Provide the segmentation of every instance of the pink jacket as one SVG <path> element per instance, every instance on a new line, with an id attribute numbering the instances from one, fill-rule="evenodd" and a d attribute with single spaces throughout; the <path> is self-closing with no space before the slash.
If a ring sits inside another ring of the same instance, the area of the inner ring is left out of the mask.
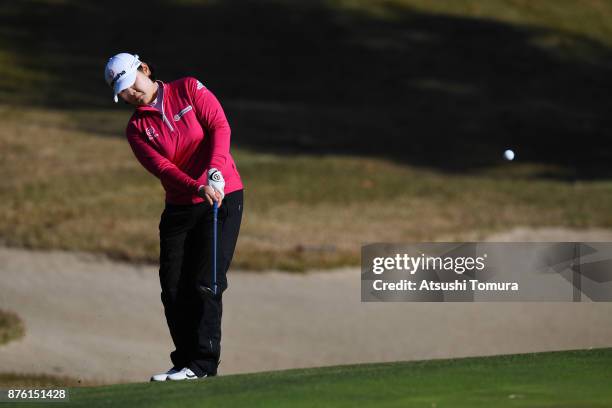
<path id="1" fill-rule="evenodd" d="M 166 192 L 166 202 L 173 204 L 195 204 L 205 201 L 196 194 L 198 186 L 207 183 L 207 171 L 214 167 L 221 171 L 226 183 L 224 191 L 226 195 L 243 188 L 241 179 L 230 151 L 230 128 L 221 105 L 214 95 L 200 82 L 191 76 L 165 84 L 158 80 L 163 89 L 162 112 L 150 106 L 138 106 L 130 119 L 126 129 L 126 137 L 136 157 L 143 166 L 160 180 Z"/>

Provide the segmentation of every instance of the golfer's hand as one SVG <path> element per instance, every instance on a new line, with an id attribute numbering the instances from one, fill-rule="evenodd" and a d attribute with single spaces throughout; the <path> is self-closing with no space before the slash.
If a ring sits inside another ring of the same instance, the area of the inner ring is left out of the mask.
<path id="1" fill-rule="evenodd" d="M 222 202 L 222 198 L 219 192 L 218 192 L 210 186 L 206 185 L 200 185 L 198 189 L 198 195 L 203 198 L 207 200 L 211 207 L 216 200 L 218 207 L 220 207 Z"/>
<path id="2" fill-rule="evenodd" d="M 210 168 L 207 173 L 207 185 L 210 186 L 219 193 L 222 200 L 224 197 L 225 182 L 221 172 L 216 168 Z"/>

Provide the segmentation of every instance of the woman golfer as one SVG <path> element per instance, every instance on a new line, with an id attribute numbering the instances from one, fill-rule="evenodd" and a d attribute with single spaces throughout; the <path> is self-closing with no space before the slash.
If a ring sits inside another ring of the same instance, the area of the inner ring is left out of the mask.
<path id="1" fill-rule="evenodd" d="M 159 224 L 161 297 L 168 326 L 176 349 L 169 354 L 173 367 L 164 373 L 153 375 L 151 381 L 194 379 L 217 375 L 220 354 L 222 306 L 222 293 L 228 286 L 226 274 L 231 262 L 240 228 L 243 206 L 243 185 L 230 151 L 230 129 L 223 110 L 215 96 L 197 79 L 190 76 L 167 83 L 154 79 L 150 67 L 136 55 L 121 53 L 110 58 L 105 69 L 105 79 L 113 89 L 115 103 L 119 97 L 136 108 L 127 125 L 126 136 L 135 156 L 144 168 L 160 179 L 165 191 L 165 207 Z M 213 271 L 213 202 L 218 206 L 216 261 L 216 271 Z"/>

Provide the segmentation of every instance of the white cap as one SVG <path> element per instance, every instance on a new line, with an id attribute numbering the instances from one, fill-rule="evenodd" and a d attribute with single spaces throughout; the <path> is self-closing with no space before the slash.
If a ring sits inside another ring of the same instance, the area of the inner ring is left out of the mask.
<path id="1" fill-rule="evenodd" d="M 106 82 L 113 88 L 115 104 L 118 101 L 118 93 L 134 84 L 136 77 L 136 71 L 141 64 L 138 55 L 126 53 L 120 53 L 110 58 L 105 67 L 105 76 Z"/>

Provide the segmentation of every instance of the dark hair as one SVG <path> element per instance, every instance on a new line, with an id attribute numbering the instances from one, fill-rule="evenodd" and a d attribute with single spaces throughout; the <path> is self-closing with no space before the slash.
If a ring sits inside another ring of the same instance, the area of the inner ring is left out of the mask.
<path id="1" fill-rule="evenodd" d="M 156 80 L 154 67 L 150 64 L 145 62 L 149 68 L 150 73 L 149 77 L 151 81 L 155 81 Z M 141 64 L 138 68 L 139 71 L 143 72 L 143 68 Z"/>

